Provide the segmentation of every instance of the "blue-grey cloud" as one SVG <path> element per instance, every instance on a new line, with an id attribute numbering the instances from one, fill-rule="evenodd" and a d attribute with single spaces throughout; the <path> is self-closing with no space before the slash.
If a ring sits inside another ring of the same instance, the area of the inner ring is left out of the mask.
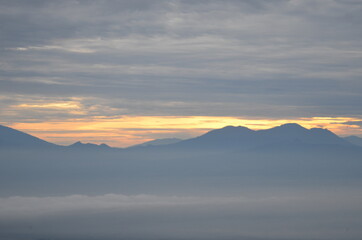
<path id="1" fill-rule="evenodd" d="M 285 116 L 289 117 L 310 116 L 360 116 L 361 88 L 361 41 L 362 33 L 360 29 L 362 4 L 357 1 L 202 1 L 195 2 L 187 1 L 63 1 L 5 2 L 0 11 L 2 26 L 0 30 L 1 38 L 0 76 L 1 94 L 8 99 L 15 95 L 21 95 L 24 102 L 44 98 L 81 97 L 84 105 L 91 105 L 96 101 L 105 108 L 112 108 L 116 114 L 191 115 L 241 115 L 269 117 Z M 4 114 L 3 119 L 12 117 Z M 3 102 L 4 107 L 12 107 Z"/>
<path id="2" fill-rule="evenodd" d="M 347 121 L 349 122 L 345 122 L 344 124 L 349 125 L 354 125 L 362 127 L 362 121 Z"/>
<path id="3" fill-rule="evenodd" d="M 1 238 L 18 239 L 84 239 L 88 238 L 117 239 L 257 239 L 341 239 L 358 239 L 361 233 L 359 226 L 360 213 L 360 194 L 351 194 L 348 190 L 315 192 L 311 191 L 265 192 L 226 197 L 216 196 L 173 196 L 151 195 L 128 195 L 110 194 L 93 196 L 75 195 L 56 197 L 10 197 L 0 199 L 0 233 Z"/>

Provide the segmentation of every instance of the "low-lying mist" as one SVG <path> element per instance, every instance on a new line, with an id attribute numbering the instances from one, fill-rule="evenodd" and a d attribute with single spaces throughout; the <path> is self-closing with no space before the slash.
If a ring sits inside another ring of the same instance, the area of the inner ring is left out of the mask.
<path id="1" fill-rule="evenodd" d="M 362 195 L 361 191 L 362 175 L 361 151 L 357 149 L 333 149 L 329 151 L 317 149 L 298 149 L 286 148 L 282 151 L 273 149 L 261 151 L 216 150 L 210 149 L 189 152 L 178 149 L 145 148 L 125 151 L 13 150 L 1 150 L 0 187 L 0 238 L 14 240 L 67 239 L 72 240 L 95 239 L 115 240 L 172 239 L 197 240 L 289 239 L 309 240 L 324 239 L 335 239 L 358 240 L 362 234 Z"/>
<path id="2" fill-rule="evenodd" d="M 157 195 L 132 195 L 110 194 L 93 196 L 79 195 L 73 195 L 58 197 L 14 197 L 0 198 L 0 238 L 5 239 L 110 239 L 247 239 L 358 239 L 362 233 L 360 220 L 362 216 L 362 194 L 352 190 L 326 190 L 316 191 L 308 190 L 301 191 L 289 189 L 288 191 L 257 191 L 253 193 L 241 193 L 237 196 L 211 196 L 205 197 L 193 196 Z"/>

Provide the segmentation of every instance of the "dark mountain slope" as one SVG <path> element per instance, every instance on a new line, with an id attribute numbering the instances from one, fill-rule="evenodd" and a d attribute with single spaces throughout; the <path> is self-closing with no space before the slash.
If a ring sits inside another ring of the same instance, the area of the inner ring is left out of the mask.
<path id="1" fill-rule="evenodd" d="M 157 139 L 145 142 L 140 144 L 134 145 L 128 148 L 150 147 L 155 146 L 161 146 L 165 145 L 174 144 L 183 141 L 182 139 L 176 138 L 165 138 L 163 139 Z"/>
<path id="2" fill-rule="evenodd" d="M 69 149 L 80 150 L 91 150 L 89 151 L 96 150 L 109 150 L 112 148 L 106 144 L 99 144 L 87 143 L 83 143 L 79 141 L 77 142 L 72 144 L 68 146 Z"/>
<path id="3" fill-rule="evenodd" d="M 52 148 L 56 148 L 61 147 L 61 146 L 48 142 L 28 134 L 11 128 L 0 125 L 0 148 Z"/>
<path id="4" fill-rule="evenodd" d="M 189 149 L 211 150 L 222 149 L 234 149 L 243 150 L 264 148 L 264 147 L 268 148 L 273 146 L 279 148 L 285 146 L 290 146 L 290 145 L 303 147 L 306 145 L 328 145 L 349 146 L 352 144 L 339 137 L 330 131 L 326 129 L 317 128 L 307 129 L 295 123 L 290 123 L 269 129 L 256 131 L 243 127 L 237 127 L 229 126 L 221 129 L 213 130 L 201 136 L 191 139 L 185 140 L 169 146 L 186 150 Z"/>
<path id="5" fill-rule="evenodd" d="M 223 128 L 210 131 L 205 134 L 195 138 L 185 140 L 178 143 L 172 145 L 173 147 L 180 148 L 190 148 L 197 149 L 195 148 L 203 149 L 208 148 L 213 149 L 218 148 L 216 149 L 223 148 L 236 148 L 234 147 L 243 148 L 247 148 L 251 144 L 255 142 L 256 138 L 255 131 L 248 128 L 239 126 L 237 127 L 232 126 L 228 126 Z"/>
<path id="6" fill-rule="evenodd" d="M 297 143 L 302 144 L 329 144 L 344 145 L 346 146 L 351 144 L 330 131 L 326 129 L 318 128 L 307 129 L 297 124 L 293 123 L 289 123 L 276 127 L 270 129 L 257 131 L 259 143 L 270 144 L 282 143 L 285 144 Z"/>
<path id="7" fill-rule="evenodd" d="M 341 147 L 356 146 L 344 139 L 339 137 L 330 131 L 326 129 L 317 128 L 307 129 L 297 124 L 291 123 L 265 130 L 254 131 L 245 127 L 240 127 L 228 126 L 223 128 L 210 131 L 198 137 L 164 145 L 163 144 L 151 145 L 146 147 L 132 147 L 127 149 L 130 151 L 137 151 L 164 152 L 176 150 L 180 150 L 185 153 L 194 154 L 197 150 L 204 151 L 221 151 L 239 150 L 237 151 L 252 150 L 295 148 L 305 149 L 306 147 L 315 149 L 319 146 L 325 150 L 329 147 L 337 146 Z M 0 148 L 33 148 L 37 149 L 41 148 L 48 149 L 58 148 L 83 151 L 96 150 L 100 150 L 105 151 L 117 149 L 118 148 L 112 148 L 105 144 L 98 145 L 89 143 L 85 144 L 77 142 L 69 146 L 61 146 L 51 143 L 45 141 L 25 133 L 5 126 L 0 126 Z"/>

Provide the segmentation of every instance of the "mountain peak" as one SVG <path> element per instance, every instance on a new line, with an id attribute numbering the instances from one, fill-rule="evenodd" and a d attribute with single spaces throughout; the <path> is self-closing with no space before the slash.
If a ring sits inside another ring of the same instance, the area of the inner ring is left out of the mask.
<path id="1" fill-rule="evenodd" d="M 59 147 L 59 146 L 36 137 L 21 131 L 8 127 L 0 125 L 0 147 L 11 147 L 32 148 L 50 148 Z"/>
<path id="2" fill-rule="evenodd" d="M 70 145 L 69 146 L 69 147 L 76 148 L 85 148 L 90 149 L 107 148 L 111 148 L 108 145 L 103 143 L 98 145 L 99 144 L 87 143 L 83 143 L 80 141 L 78 141 Z"/>
<path id="3" fill-rule="evenodd" d="M 212 130 L 201 136 L 201 137 L 216 138 L 222 137 L 223 138 L 238 138 L 241 136 L 247 136 L 256 131 L 250 129 L 246 127 L 238 126 L 227 126 L 220 129 L 218 129 Z"/>
<path id="4" fill-rule="evenodd" d="M 110 146 L 104 143 L 103 143 L 98 146 L 105 148 L 110 148 Z"/>
<path id="5" fill-rule="evenodd" d="M 302 129 L 306 130 L 306 128 L 305 128 L 300 125 L 296 123 L 285 123 L 287 124 L 283 124 L 279 126 L 279 128 L 290 129 Z"/>
<path id="6" fill-rule="evenodd" d="M 196 146 L 207 148 L 227 148 L 234 147 L 240 149 L 249 149 L 262 146 L 283 146 L 294 144 L 301 146 L 307 144 L 322 144 L 345 145 L 350 144 L 333 133 L 326 129 L 319 128 L 313 129 L 307 129 L 296 123 L 288 123 L 273 128 L 255 131 L 245 127 L 237 126 L 227 126 L 223 128 L 213 130 L 196 138 L 183 141 L 178 144 L 179 146 L 183 145 L 183 146 L 187 145 L 195 147 Z"/>
<path id="7" fill-rule="evenodd" d="M 254 131 L 246 127 L 240 126 L 234 126 L 228 125 L 230 126 L 226 126 L 220 129 L 216 129 L 209 132 L 206 134 L 211 133 L 223 133 L 221 134 L 234 133 L 248 132 L 252 132 Z"/>
<path id="8" fill-rule="evenodd" d="M 276 134 L 287 134 L 285 135 L 294 134 L 305 133 L 309 131 L 309 130 L 296 123 L 289 123 L 268 129 L 262 130 L 259 131 L 262 132 L 270 132 Z"/>
<path id="9" fill-rule="evenodd" d="M 246 127 L 238 126 L 228 126 L 218 129 L 212 130 L 200 136 L 195 138 L 189 139 L 176 143 L 176 146 L 184 146 L 206 148 L 212 148 L 210 149 L 219 148 L 227 148 L 240 146 L 240 144 L 253 138 L 255 131 L 250 129 Z"/>
<path id="10" fill-rule="evenodd" d="M 165 138 L 161 139 L 157 139 L 149 141 L 139 144 L 130 147 L 142 147 L 157 146 L 173 144 L 177 143 L 181 141 L 182 141 L 182 139 L 174 138 Z"/>

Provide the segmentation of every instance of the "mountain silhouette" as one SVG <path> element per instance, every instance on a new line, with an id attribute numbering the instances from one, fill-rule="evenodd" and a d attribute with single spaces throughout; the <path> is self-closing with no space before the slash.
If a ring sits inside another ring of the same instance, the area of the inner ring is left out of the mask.
<path id="1" fill-rule="evenodd" d="M 245 127 L 237 126 L 238 127 L 232 126 L 227 126 L 220 129 L 212 130 L 203 135 L 198 137 L 185 140 L 178 143 L 173 144 L 173 146 L 185 148 L 225 148 L 238 147 L 236 146 L 242 147 L 246 144 L 250 144 L 254 140 L 255 136 L 255 131 Z"/>
<path id="2" fill-rule="evenodd" d="M 327 129 L 315 128 L 307 129 L 295 123 L 289 123 L 280 126 L 265 130 L 261 130 L 257 131 L 260 141 L 267 143 L 265 144 L 272 143 L 296 143 L 319 144 L 326 144 L 347 145 L 351 145 L 346 141 Z"/>
<path id="3" fill-rule="evenodd" d="M 144 193 L 150 190 L 170 192 L 189 191 L 208 189 L 212 191 L 226 190 L 232 192 L 239 191 L 241 185 L 267 186 L 271 183 L 278 187 L 283 184 L 290 186 L 311 184 L 313 188 L 318 181 L 323 185 L 339 181 L 348 184 L 356 179 L 362 183 L 362 148 L 348 142 L 326 129 L 314 128 L 308 129 L 296 124 L 285 124 L 269 129 L 256 131 L 243 127 L 228 126 L 210 131 L 200 136 L 173 144 L 154 146 L 123 149 L 111 148 L 106 145 L 88 144 L 77 142 L 69 146 L 58 146 L 35 137 L 7 127 L 0 127 L 0 158 L 1 194 L 20 195 L 24 193 L 36 191 L 40 194 L 46 193 L 57 194 L 88 194 L 114 192 Z M 13 147 L 7 152 L 8 146 Z"/>
<path id="4" fill-rule="evenodd" d="M 178 148 L 188 150 L 194 150 L 198 149 L 202 150 L 225 149 L 237 149 L 241 150 L 252 149 L 256 149 L 264 147 L 275 147 L 295 145 L 295 146 L 312 145 L 328 145 L 349 146 L 354 145 L 345 139 L 341 138 L 330 131 L 326 129 L 318 128 L 307 129 L 295 123 L 289 123 L 280 126 L 264 130 L 255 131 L 245 127 L 239 126 L 229 126 L 219 129 L 212 130 L 200 136 L 186 140 L 174 139 L 162 139 L 144 143 L 138 146 L 148 146 L 160 150 L 169 148 L 170 149 Z M 104 144 L 81 143 L 80 141 L 68 146 L 60 146 L 43 140 L 23 132 L 7 127 L 0 125 L 0 147 L 25 148 L 61 148 L 83 150 L 105 150 L 116 149 Z M 134 146 L 129 149 L 142 149 Z"/>
<path id="5" fill-rule="evenodd" d="M 131 148 L 138 147 L 143 147 L 158 146 L 167 145 L 177 143 L 183 141 L 182 139 L 176 138 L 165 138 L 163 139 L 157 139 L 149 141 L 139 144 L 130 147 L 133 147 Z"/>
<path id="6" fill-rule="evenodd" d="M 15 129 L 8 127 L 0 125 L 0 148 L 31 149 L 60 149 L 83 150 L 96 150 L 110 149 L 112 148 L 105 144 L 96 145 L 98 144 L 87 143 L 85 144 L 79 141 L 75 143 L 68 146 L 63 146 L 52 143 L 46 141 L 31 135 Z"/>
<path id="7" fill-rule="evenodd" d="M 0 148 L 52 148 L 61 147 L 57 145 L 38 138 L 31 135 L 11 128 L 4 126 L 0 125 Z"/>
<path id="8" fill-rule="evenodd" d="M 248 128 L 239 126 L 237 127 L 229 126 L 219 129 L 213 130 L 201 136 L 176 143 L 174 146 L 184 148 L 196 148 L 225 149 L 230 148 L 245 149 L 249 149 L 267 146 L 296 145 L 303 145 L 307 144 L 320 145 L 337 145 L 346 146 L 351 145 L 349 142 L 339 137 L 327 129 L 317 128 L 307 129 L 295 123 L 290 123 L 264 130 L 255 131 Z"/>
<path id="9" fill-rule="evenodd" d="M 98 145 L 99 144 L 87 143 L 83 143 L 79 141 L 76 142 L 68 146 L 68 148 L 80 150 L 104 150 L 111 149 L 111 147 L 106 144 L 103 143 Z"/>

